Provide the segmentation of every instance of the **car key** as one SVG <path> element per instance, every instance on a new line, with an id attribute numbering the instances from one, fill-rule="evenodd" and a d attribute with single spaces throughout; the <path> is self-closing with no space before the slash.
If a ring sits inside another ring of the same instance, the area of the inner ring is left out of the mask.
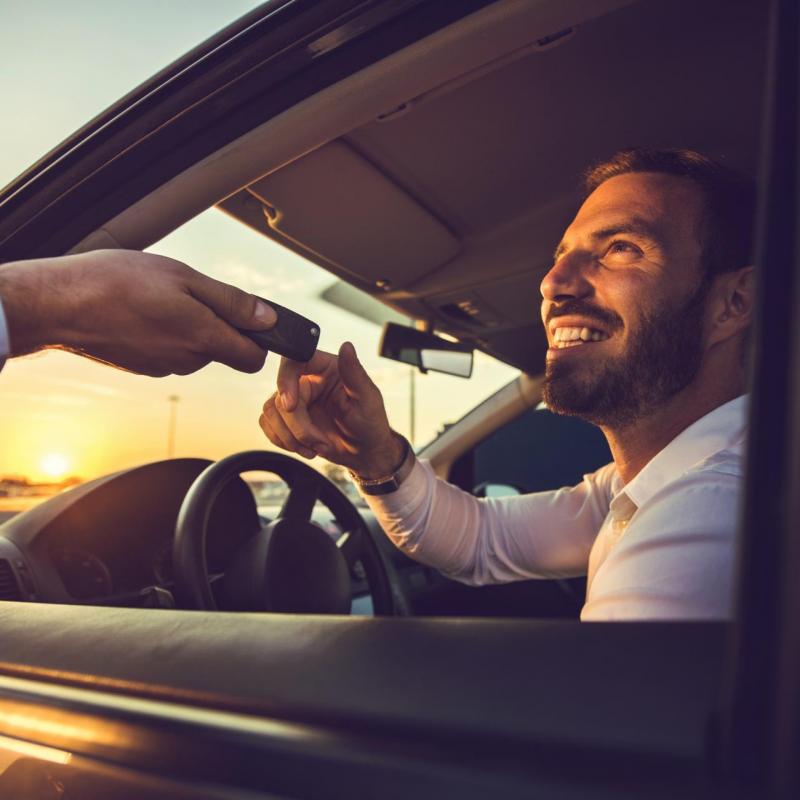
<path id="1" fill-rule="evenodd" d="M 320 328 L 317 324 L 297 313 L 270 300 L 260 298 L 274 309 L 277 315 L 277 322 L 271 329 L 258 331 L 244 330 L 239 331 L 265 350 L 274 352 L 292 360 L 305 362 L 311 359 L 316 349 L 320 334 Z"/>

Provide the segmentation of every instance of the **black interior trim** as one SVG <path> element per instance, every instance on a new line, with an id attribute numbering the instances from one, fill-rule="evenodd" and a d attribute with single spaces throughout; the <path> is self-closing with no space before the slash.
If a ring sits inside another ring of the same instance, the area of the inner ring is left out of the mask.
<path id="1" fill-rule="evenodd" d="M 795 0 L 774 0 L 771 11 L 769 72 L 765 92 L 770 102 L 766 113 L 757 245 L 753 264 L 758 264 L 758 285 L 752 381 L 753 393 L 750 407 L 746 486 L 740 525 L 739 585 L 737 617 L 727 689 L 722 771 L 739 784 L 749 786 L 761 796 L 797 797 L 800 789 L 800 768 L 797 757 L 800 746 L 800 704 L 798 700 L 798 676 L 800 672 L 800 595 L 797 577 L 800 566 L 800 501 L 797 490 L 800 473 L 798 396 L 800 369 L 800 327 L 796 318 L 800 302 L 800 249 L 798 221 L 798 108 L 800 52 L 800 11 Z"/>
<path id="2" fill-rule="evenodd" d="M 688 757 L 702 755 L 725 625 L 708 624 L 651 624 L 587 625 L 513 620 L 364 618 L 137 610 L 30 604 L 5 603 L 0 606 L 0 629 L 3 641 L 2 672 L 9 674 L 57 671 L 65 682 L 87 680 L 94 687 L 155 697 L 178 698 L 212 707 L 265 712 L 296 721 L 367 722 L 439 728 L 526 741 L 558 741 Z M 627 700 L 623 705 L 607 688 L 612 684 L 626 686 Z M 676 697 L 689 702 L 681 709 Z"/>

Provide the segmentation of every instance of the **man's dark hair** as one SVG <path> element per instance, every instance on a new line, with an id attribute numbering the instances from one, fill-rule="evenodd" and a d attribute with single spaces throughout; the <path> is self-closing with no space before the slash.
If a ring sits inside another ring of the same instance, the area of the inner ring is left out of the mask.
<path id="1" fill-rule="evenodd" d="M 584 175 L 584 189 L 587 196 L 608 179 L 623 174 L 645 172 L 670 174 L 686 178 L 695 183 L 702 191 L 704 202 L 704 212 L 699 233 L 702 249 L 702 258 L 707 278 L 712 278 L 719 274 L 736 270 L 752 264 L 752 256 L 755 203 L 755 182 L 699 153 L 686 149 L 658 149 L 641 147 L 621 150 L 609 159 L 590 168 Z"/>

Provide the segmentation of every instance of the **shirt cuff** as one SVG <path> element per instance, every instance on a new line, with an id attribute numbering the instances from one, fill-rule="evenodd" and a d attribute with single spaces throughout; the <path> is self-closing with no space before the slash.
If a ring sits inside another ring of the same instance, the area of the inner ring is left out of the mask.
<path id="1" fill-rule="evenodd" d="M 2 369 L 7 357 L 10 355 L 10 345 L 8 328 L 2 302 L 0 299 L 0 371 Z"/>

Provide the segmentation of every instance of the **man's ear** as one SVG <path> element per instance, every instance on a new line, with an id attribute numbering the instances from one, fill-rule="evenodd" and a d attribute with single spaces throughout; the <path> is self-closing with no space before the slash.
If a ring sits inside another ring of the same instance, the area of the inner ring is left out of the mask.
<path id="1" fill-rule="evenodd" d="M 713 299 L 711 305 L 713 313 L 711 318 L 710 343 L 714 344 L 728 339 L 749 327 L 754 309 L 755 277 L 755 268 L 751 265 L 735 271 L 717 276 L 712 292 Z"/>

